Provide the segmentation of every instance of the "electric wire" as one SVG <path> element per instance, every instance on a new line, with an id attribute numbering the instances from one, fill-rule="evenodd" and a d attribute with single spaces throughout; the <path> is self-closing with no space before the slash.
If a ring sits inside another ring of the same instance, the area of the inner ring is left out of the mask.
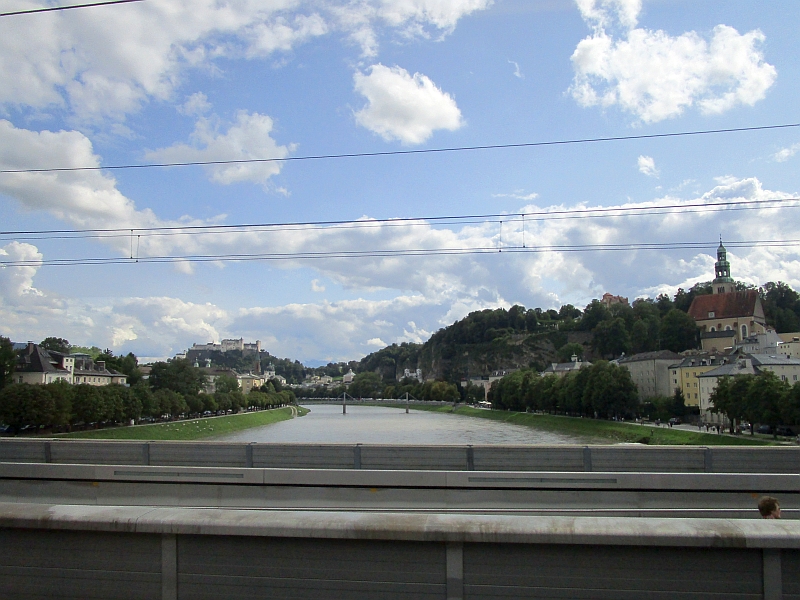
<path id="1" fill-rule="evenodd" d="M 762 210 L 800 207 L 800 196 L 754 200 L 707 202 L 700 204 L 674 204 L 646 206 L 585 208 L 507 213 L 391 218 L 363 220 L 348 220 L 212 225 L 165 226 L 144 228 L 126 227 L 101 229 L 0 231 L 1 241 L 21 241 L 63 239 L 102 239 L 125 238 L 135 235 L 150 237 L 161 236 L 185 236 L 232 233 L 258 233 L 272 231 L 292 231 L 333 230 L 396 227 L 428 227 L 432 224 L 439 225 L 460 225 L 494 223 L 504 220 L 509 221 L 542 222 L 571 219 L 618 218 L 636 216 L 691 214 L 749 210 Z"/>
<path id="2" fill-rule="evenodd" d="M 29 14 L 49 12 L 104 6 L 111 5 L 124 4 L 145 1 L 143 0 L 110 0 L 106 1 L 72 5 L 49 7 L 34 9 L 21 10 L 17 11 L 0 13 L 0 17 L 5 17 Z"/>
<path id="3" fill-rule="evenodd" d="M 287 162 L 408 155 L 412 155 L 487 150 L 524 148 L 635 140 L 653 139 L 773 130 L 800 127 L 800 123 L 720 129 L 619 136 L 588 138 L 582 138 L 536 142 L 516 143 L 405 150 L 312 155 L 289 157 L 238 159 L 157 163 L 138 163 L 102 166 L 62 167 L 8 169 L 0 169 L 0 174 L 43 173 L 138 169 L 247 164 L 256 163 Z"/>
<path id="4" fill-rule="evenodd" d="M 0 267 L 82 266 L 110 265 L 140 263 L 215 262 L 272 261 L 330 259 L 416 257 L 421 256 L 466 255 L 511 253 L 586 252 L 622 252 L 668 250 L 698 250 L 716 247 L 717 241 L 707 242 L 669 242 L 557 245 L 534 246 L 510 245 L 503 247 L 489 246 L 429 248 L 411 248 L 391 250 L 348 250 L 252 253 L 130 257 L 63 258 L 42 260 L 30 259 L 0 261 Z M 781 247 L 800 246 L 800 239 L 782 240 L 758 240 L 725 242 L 728 248 Z"/>

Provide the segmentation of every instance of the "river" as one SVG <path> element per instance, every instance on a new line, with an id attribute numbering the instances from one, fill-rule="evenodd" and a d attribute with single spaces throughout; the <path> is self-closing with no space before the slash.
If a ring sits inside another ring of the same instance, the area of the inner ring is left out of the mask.
<path id="1" fill-rule="evenodd" d="M 412 410 L 407 415 L 404 409 L 354 405 L 347 405 L 347 414 L 343 415 L 341 405 L 310 405 L 311 412 L 305 416 L 214 438 L 218 441 L 292 443 L 381 444 L 402 445 L 519 445 L 523 444 L 542 445 L 584 444 L 590 441 L 579 437 L 538 430 L 522 426 L 466 416 Z"/>

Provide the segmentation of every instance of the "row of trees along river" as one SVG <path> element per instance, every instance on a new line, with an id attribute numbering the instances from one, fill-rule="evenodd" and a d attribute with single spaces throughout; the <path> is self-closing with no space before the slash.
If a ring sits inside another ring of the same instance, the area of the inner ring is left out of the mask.
<path id="1" fill-rule="evenodd" d="M 141 380 L 131 387 L 119 385 L 93 386 L 86 384 L 73 385 L 63 382 L 56 382 L 45 385 L 33 385 L 22 383 L 11 383 L 0 389 L 0 422 L 12 427 L 13 431 L 37 431 L 42 428 L 65 431 L 78 427 L 119 424 L 142 419 L 164 420 L 257 409 L 273 408 L 296 403 L 292 390 L 276 391 L 271 382 L 258 389 L 243 395 L 235 377 L 224 375 L 215 379 L 216 391 L 212 394 L 202 393 L 206 382 L 206 374 L 182 359 L 167 363 L 155 363 L 148 380 Z"/>

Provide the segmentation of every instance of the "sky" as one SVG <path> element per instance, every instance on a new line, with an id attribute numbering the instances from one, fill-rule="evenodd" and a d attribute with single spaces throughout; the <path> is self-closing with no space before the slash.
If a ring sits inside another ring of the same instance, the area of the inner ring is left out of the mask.
<path id="1" fill-rule="evenodd" d="M 358 359 L 391 343 L 418 342 L 473 311 L 519 304 L 547 309 L 570 303 L 581 308 L 606 292 L 633 298 L 669 293 L 712 278 L 719 236 L 728 244 L 733 277 L 754 285 L 780 280 L 800 289 L 800 203 L 800 127 L 665 138 L 646 135 L 800 124 L 800 13 L 792 2 L 649 0 L 146 0 L 129 4 L 0 17 L 0 172 L 0 199 L 0 334 L 21 342 L 54 336 L 148 359 L 168 357 L 195 344 L 230 338 L 258 339 L 270 353 L 311 364 Z M 425 153 L 409 151 L 609 138 L 640 139 Z M 119 169 L 112 166 L 265 159 L 278 161 Z M 37 0 L 5 0 L 3 12 L 42 7 Z M 307 160 L 303 157 L 377 153 L 367 156 Z M 259 260 L 229 260 L 230 255 L 261 255 Z M 597 247 L 610 244 L 627 247 L 614 251 Z"/>

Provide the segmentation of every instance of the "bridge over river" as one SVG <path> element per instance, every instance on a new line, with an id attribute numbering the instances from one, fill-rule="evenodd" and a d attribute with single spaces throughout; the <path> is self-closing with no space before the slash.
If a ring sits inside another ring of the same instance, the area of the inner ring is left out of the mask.
<path id="1" fill-rule="evenodd" d="M 309 444 L 214 442 L 115 442 L 0 439 L 0 588 L 3 598 L 159 598 L 163 599 L 248 598 L 476 598 L 695 598 L 800 599 L 800 448 L 596 446 Z M 754 504 L 761 493 L 781 499 L 784 520 L 759 520 Z"/>

